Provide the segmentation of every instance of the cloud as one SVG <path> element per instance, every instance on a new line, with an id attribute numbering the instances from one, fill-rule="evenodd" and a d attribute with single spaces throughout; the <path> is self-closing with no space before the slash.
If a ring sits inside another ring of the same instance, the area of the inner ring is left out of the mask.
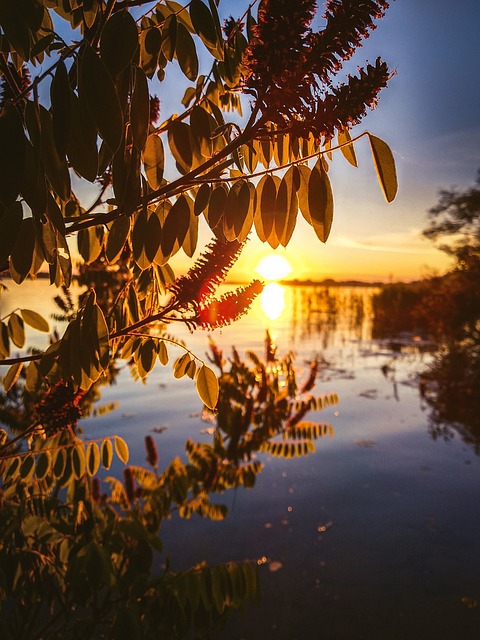
<path id="1" fill-rule="evenodd" d="M 415 228 L 411 228 L 404 231 L 373 235 L 362 239 L 354 239 L 344 235 L 333 238 L 331 244 L 337 247 L 369 251 L 393 253 L 399 253 L 411 255 L 438 255 L 438 250 L 428 241 L 421 236 L 421 231 Z"/>

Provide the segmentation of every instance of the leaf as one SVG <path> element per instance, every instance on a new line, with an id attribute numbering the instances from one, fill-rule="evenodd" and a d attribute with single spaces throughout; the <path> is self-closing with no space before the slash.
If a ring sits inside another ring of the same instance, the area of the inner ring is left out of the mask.
<path id="1" fill-rule="evenodd" d="M 198 216 L 204 211 L 208 204 L 210 199 L 211 191 L 211 186 L 207 183 L 203 183 L 200 187 L 196 195 L 194 203 L 194 215 Z"/>
<path id="2" fill-rule="evenodd" d="M 216 47 L 218 42 L 218 38 L 217 33 L 212 15 L 204 3 L 200 0 L 191 0 L 189 10 L 192 23 L 195 30 L 209 50 Z"/>
<path id="3" fill-rule="evenodd" d="M 137 360 L 137 366 L 141 377 L 144 378 L 148 375 L 155 365 L 156 353 L 154 341 L 153 339 L 147 339 L 140 348 Z"/>
<path id="4" fill-rule="evenodd" d="M 167 365 L 169 360 L 169 358 L 167 348 L 164 341 L 162 339 L 158 344 L 157 348 L 158 352 L 158 359 L 163 366 Z"/>
<path id="5" fill-rule="evenodd" d="M 7 371 L 7 372 L 3 378 L 3 385 L 5 392 L 8 392 L 15 384 L 19 377 L 23 367 L 23 363 L 16 363 L 11 365 Z"/>
<path id="6" fill-rule="evenodd" d="M 123 137 L 123 116 L 121 107 L 112 78 L 102 60 L 89 45 L 85 43 L 80 68 L 79 90 L 84 97 L 89 111 L 100 135 L 113 153 L 119 148 Z"/>
<path id="7" fill-rule="evenodd" d="M 125 465 L 128 461 L 129 457 L 129 452 L 127 443 L 119 436 L 115 436 L 114 442 L 115 446 L 115 450 L 118 457 Z"/>
<path id="8" fill-rule="evenodd" d="M 69 82 L 68 75 L 64 62 L 60 60 L 50 87 L 50 91 L 52 111 L 52 123 L 53 137 L 58 153 L 60 157 L 65 157 L 67 151 L 71 122 L 71 90 Z"/>
<path id="9" fill-rule="evenodd" d="M 106 256 L 109 263 L 114 263 L 118 259 L 122 252 L 130 232 L 130 218 L 123 215 L 114 220 L 107 237 L 106 248 Z"/>
<path id="10" fill-rule="evenodd" d="M 282 183 L 286 184 L 286 191 L 287 195 L 286 202 L 286 218 L 282 232 L 279 229 L 276 225 L 276 230 L 280 243 L 283 247 L 287 246 L 293 233 L 296 223 L 298 211 L 298 199 L 296 193 L 296 186 L 298 178 L 298 174 L 296 167 L 292 166 L 287 172 L 282 179 L 282 182 L 279 189 L 279 194 L 282 188 Z"/>
<path id="11" fill-rule="evenodd" d="M 0 322 L 0 358 L 8 358 L 10 355 L 10 342 L 8 328 L 6 322 Z"/>
<path id="12" fill-rule="evenodd" d="M 211 230 L 215 229 L 222 219 L 225 209 L 228 194 L 225 186 L 220 184 L 218 187 L 214 188 L 210 196 L 210 197 L 206 214 L 206 219 Z"/>
<path id="13" fill-rule="evenodd" d="M 82 478 L 85 472 L 85 453 L 83 444 L 77 444 L 72 450 L 71 456 L 72 468 L 73 474 L 76 479 Z"/>
<path id="14" fill-rule="evenodd" d="M 387 202 L 392 202 L 395 198 L 397 192 L 398 186 L 395 163 L 390 147 L 381 139 L 371 134 L 368 134 L 370 144 L 375 167 L 380 185 Z"/>
<path id="15" fill-rule="evenodd" d="M 101 456 L 102 466 L 107 470 L 110 468 L 113 456 L 113 446 L 110 439 L 106 439 L 102 441 L 101 450 Z"/>
<path id="16" fill-rule="evenodd" d="M 192 165 L 193 157 L 191 140 L 190 135 L 190 127 L 185 123 L 174 120 L 170 125 L 168 129 L 168 143 L 173 156 L 177 163 L 177 167 L 181 172 L 186 173 L 189 171 Z"/>
<path id="17" fill-rule="evenodd" d="M 152 189 L 156 190 L 161 188 L 164 171 L 165 157 L 163 144 L 159 135 L 154 134 L 150 134 L 147 139 L 145 147 L 143 151 L 142 159 L 144 164 L 145 173 L 148 183 Z"/>
<path id="18" fill-rule="evenodd" d="M 10 262 L 10 273 L 13 279 L 17 284 L 21 284 L 25 279 L 29 273 L 32 266 L 34 250 L 35 250 L 35 227 L 33 218 L 25 218 L 22 223 L 21 229 L 11 253 Z"/>
<path id="19" fill-rule="evenodd" d="M 150 266 L 151 262 L 147 257 L 145 251 L 145 246 L 147 231 L 148 211 L 143 208 L 137 216 L 132 233 L 132 246 L 133 256 L 138 266 L 141 270 L 145 270 Z"/>
<path id="20" fill-rule="evenodd" d="M 160 247 L 162 235 L 162 230 L 159 218 L 154 211 L 149 215 L 146 228 L 146 233 L 144 249 L 147 260 L 151 263 L 153 262 Z"/>
<path id="21" fill-rule="evenodd" d="M 9 318 L 8 323 L 8 330 L 10 338 L 17 347 L 22 348 L 25 342 L 25 334 L 24 325 L 23 321 L 19 315 L 15 313 L 12 313 Z"/>
<path id="22" fill-rule="evenodd" d="M 184 25 L 179 22 L 177 26 L 177 37 L 176 41 L 175 54 L 178 60 L 181 69 L 184 74 L 189 80 L 193 81 L 197 78 L 198 72 L 198 59 L 194 40 Z"/>
<path id="23" fill-rule="evenodd" d="M 98 445 L 94 442 L 90 442 L 87 447 L 86 452 L 86 467 L 87 471 L 90 476 L 94 476 L 97 472 L 99 468 L 100 464 L 100 453 Z"/>
<path id="24" fill-rule="evenodd" d="M 190 222 L 190 208 L 185 196 L 181 195 L 176 201 L 168 213 L 165 220 L 162 230 L 161 249 L 164 256 L 170 255 L 174 247 L 176 240 L 181 245 L 184 240 L 188 230 Z"/>
<path id="25" fill-rule="evenodd" d="M 23 210 L 20 202 L 14 202 L 14 203 L 4 208 L 0 207 L 0 227 L 3 231 L 0 235 L 0 266 L 5 263 L 12 251 L 22 226 L 23 218 Z"/>
<path id="26" fill-rule="evenodd" d="M 13 204 L 19 194 L 22 184 L 24 169 L 26 140 L 21 119 L 16 107 L 8 105 L 0 111 L 0 202 L 7 206 Z"/>
<path id="27" fill-rule="evenodd" d="M 134 145 L 140 152 L 144 149 L 147 139 L 149 126 L 150 108 L 150 102 L 148 85 L 145 73 L 140 67 L 135 67 L 135 83 L 131 99 L 130 114 L 130 121 L 132 137 Z"/>
<path id="28" fill-rule="evenodd" d="M 196 379 L 196 386 L 199 397 L 207 407 L 213 410 L 217 404 L 219 393 L 219 385 L 217 377 L 211 369 L 205 365 L 202 365 L 198 371 Z"/>
<path id="29" fill-rule="evenodd" d="M 198 152 L 205 158 L 211 158 L 213 151 L 213 147 L 211 138 L 210 119 L 211 117 L 203 107 L 195 105 L 190 116 L 191 136 L 194 145 Z"/>
<path id="30" fill-rule="evenodd" d="M 41 156 L 47 178 L 57 195 L 65 202 L 70 199 L 71 193 L 70 175 L 68 169 L 66 158 L 58 153 L 53 136 L 53 126 L 52 115 L 41 104 L 39 112 L 41 131 Z"/>
<path id="31" fill-rule="evenodd" d="M 48 451 L 44 451 L 39 457 L 37 461 L 35 473 L 37 480 L 42 480 L 46 476 L 50 469 L 51 465 L 51 453 Z"/>
<path id="32" fill-rule="evenodd" d="M 179 379 L 186 375 L 187 369 L 191 360 L 191 357 L 189 353 L 185 353 L 176 360 L 173 366 L 174 378 Z"/>
<path id="33" fill-rule="evenodd" d="M 97 133 L 96 126 L 86 106 L 84 97 L 79 98 L 71 91 L 71 123 L 67 153 L 69 159 L 74 170 L 81 176 L 91 182 L 95 180 L 97 174 L 99 162 L 97 143 Z"/>
<path id="34" fill-rule="evenodd" d="M 340 147 L 342 153 L 346 159 L 352 166 L 357 167 L 358 165 L 353 143 L 351 143 L 351 137 L 347 128 L 338 132 L 338 143 Z"/>
<path id="35" fill-rule="evenodd" d="M 226 238 L 229 242 L 237 239 L 242 229 L 249 212 L 250 202 L 250 191 L 246 180 L 239 180 L 233 184 L 229 192 L 225 206 L 225 214 L 223 218 L 223 230 Z"/>
<path id="36" fill-rule="evenodd" d="M 39 331 L 44 332 L 50 332 L 49 322 L 43 318 L 40 314 L 35 311 L 27 309 L 20 309 L 20 312 L 24 321 L 30 326 Z"/>
<path id="37" fill-rule="evenodd" d="M 21 467 L 20 471 L 20 475 L 23 480 L 28 481 L 32 477 L 35 470 L 35 458 L 33 454 L 29 454 L 24 457 Z"/>
<path id="38" fill-rule="evenodd" d="M 270 175 L 266 175 L 261 180 L 257 188 L 258 197 L 257 202 L 257 210 L 256 219 L 258 218 L 261 223 L 263 233 L 258 237 L 265 242 L 264 238 L 269 241 L 274 231 L 275 208 L 277 192 L 277 186 L 275 178 Z M 281 181 L 278 178 L 278 183 Z"/>
<path id="39" fill-rule="evenodd" d="M 317 162 L 311 173 L 308 185 L 308 199 L 309 211 L 311 218 L 311 222 L 316 234 L 321 241 L 325 243 L 329 236 L 333 219 L 333 195 L 328 177 L 321 164 Z"/>
<path id="40" fill-rule="evenodd" d="M 102 59 L 110 73 L 114 76 L 118 75 L 133 59 L 138 47 L 138 29 L 135 20 L 129 11 L 116 11 L 109 19 L 103 28 L 100 43 L 100 52 Z"/>
<path id="41" fill-rule="evenodd" d="M 159 56 L 162 44 L 162 36 L 159 29 L 155 26 L 148 29 L 143 30 L 140 35 L 140 64 L 148 78 L 152 78 L 157 68 Z"/>

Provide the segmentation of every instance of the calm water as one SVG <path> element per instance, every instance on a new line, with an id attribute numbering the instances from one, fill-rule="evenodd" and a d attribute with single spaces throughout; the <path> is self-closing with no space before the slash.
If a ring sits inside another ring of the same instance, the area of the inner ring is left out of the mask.
<path id="1" fill-rule="evenodd" d="M 371 341 L 370 289 L 272 288 L 246 318 L 212 336 L 227 354 L 232 344 L 242 353 L 250 348 L 262 355 L 265 332 L 268 327 L 281 352 L 295 351 L 299 378 L 308 371 L 308 360 L 320 355 L 325 361 L 314 393 L 337 392 L 341 404 L 309 417 L 333 424 L 335 437 L 318 441 L 316 454 L 295 460 L 269 459 L 253 490 L 232 492 L 224 497 L 231 511 L 225 522 L 171 520 L 165 524 L 162 535 L 173 568 L 184 568 L 203 560 L 215 562 L 249 558 L 260 561 L 263 600 L 232 620 L 218 638 L 254 640 L 264 639 L 399 640 L 472 640 L 480 638 L 480 461 L 473 448 L 459 438 L 432 440 L 429 428 L 429 411 L 418 394 L 417 372 L 427 365 L 429 355 L 421 356 L 421 341 L 413 341 L 400 353 L 392 351 L 387 344 Z M 154 435 L 164 465 L 174 455 L 182 455 L 185 438 L 209 439 L 199 415 L 201 407 L 191 380 L 174 380 L 169 369 L 157 367 L 144 385 L 133 382 L 127 370 L 122 371 L 114 386 L 102 389 L 101 403 L 118 402 L 116 412 L 84 421 L 85 435 L 98 437 L 115 432 L 128 440 L 134 465 L 144 463 L 144 435 L 160 428 Z M 52 309 L 45 283 L 13 290 L 1 300 L 1 316 L 16 306 Z M 205 356 L 209 336 L 201 332 L 191 335 L 178 333 L 199 356 Z"/>

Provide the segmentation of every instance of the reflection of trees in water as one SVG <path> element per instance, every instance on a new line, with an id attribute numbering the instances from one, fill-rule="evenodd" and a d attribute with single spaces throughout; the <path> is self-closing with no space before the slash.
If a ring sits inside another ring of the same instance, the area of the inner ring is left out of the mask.
<path id="1" fill-rule="evenodd" d="M 480 344 L 469 341 L 460 344 L 456 344 L 439 351 L 428 370 L 422 374 L 421 392 L 427 403 L 430 410 L 430 417 L 429 431 L 434 439 L 441 437 L 450 440 L 456 431 L 466 443 L 473 445 L 476 453 L 480 456 Z"/>
<path id="2" fill-rule="evenodd" d="M 296 287 L 293 293 L 293 305 L 292 320 L 294 332 L 298 334 L 300 340 L 314 337 L 319 339 L 323 349 L 330 347 L 339 340 L 343 342 L 353 339 L 360 340 L 371 339 L 371 303 L 372 291 L 368 289 L 356 289 L 345 287 Z"/>

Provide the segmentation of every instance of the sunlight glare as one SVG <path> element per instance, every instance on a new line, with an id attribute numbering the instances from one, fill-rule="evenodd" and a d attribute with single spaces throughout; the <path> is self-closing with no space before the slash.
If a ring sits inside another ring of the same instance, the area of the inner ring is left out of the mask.
<path id="1" fill-rule="evenodd" d="M 282 279 L 292 272 L 292 267 L 289 261 L 284 256 L 276 254 L 270 254 L 261 259 L 256 269 L 257 273 L 259 273 L 262 278 L 273 281 Z"/>
<path id="2" fill-rule="evenodd" d="M 261 307 L 266 316 L 271 320 L 275 320 L 278 319 L 284 310 L 286 305 L 284 288 L 277 283 L 272 282 L 272 283 L 267 284 L 261 294 L 260 299 Z"/>

